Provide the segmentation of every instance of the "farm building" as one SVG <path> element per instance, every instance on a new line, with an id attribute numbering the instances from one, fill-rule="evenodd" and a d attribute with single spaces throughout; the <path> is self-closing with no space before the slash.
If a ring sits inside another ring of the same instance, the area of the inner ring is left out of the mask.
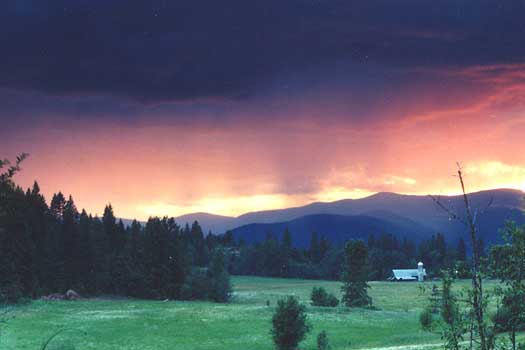
<path id="1" fill-rule="evenodd" d="M 420 281 L 420 282 L 424 281 L 426 275 L 426 271 L 423 266 L 423 262 L 419 262 L 417 269 L 392 269 L 392 276 L 388 280 L 395 281 Z"/>

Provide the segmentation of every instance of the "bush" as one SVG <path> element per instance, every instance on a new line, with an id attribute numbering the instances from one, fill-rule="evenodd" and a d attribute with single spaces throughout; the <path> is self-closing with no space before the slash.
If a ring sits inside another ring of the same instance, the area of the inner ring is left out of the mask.
<path id="1" fill-rule="evenodd" d="M 330 348 L 329 346 L 327 334 L 324 330 L 318 335 L 317 340 L 317 346 L 318 350 L 327 350 Z"/>
<path id="2" fill-rule="evenodd" d="M 429 308 L 425 308 L 421 313 L 419 317 L 419 321 L 422 329 L 425 331 L 431 331 L 432 329 L 433 323 L 433 319 L 432 310 Z"/>
<path id="3" fill-rule="evenodd" d="M 295 350 L 299 344 L 310 330 L 310 326 L 306 322 L 307 317 L 304 305 L 300 305 L 297 299 L 293 295 L 278 301 L 276 310 L 272 318 L 272 328 L 271 332 L 275 345 L 278 350 Z"/>
<path id="4" fill-rule="evenodd" d="M 339 300 L 334 295 L 327 293 L 325 289 L 322 287 L 315 287 L 312 289 L 311 296 L 311 304 L 314 306 L 323 306 L 334 307 L 338 305 L 339 304 Z"/>
<path id="5" fill-rule="evenodd" d="M 513 322 L 513 318 L 511 310 L 508 306 L 502 306 L 490 317 L 495 326 L 496 332 L 507 332 L 512 330 L 512 326 L 515 326 L 516 331 L 525 331 L 525 323 Z"/>

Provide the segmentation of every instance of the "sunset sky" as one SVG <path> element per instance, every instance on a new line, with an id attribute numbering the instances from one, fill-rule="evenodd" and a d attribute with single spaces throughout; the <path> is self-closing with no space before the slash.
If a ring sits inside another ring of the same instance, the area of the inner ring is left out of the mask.
<path id="1" fill-rule="evenodd" d="M 0 6 L 0 158 L 12 158 L 19 152 L 31 153 L 16 181 L 26 188 L 36 179 L 48 199 L 56 191 L 72 194 L 78 207 L 100 214 L 105 204 L 111 201 L 119 217 L 144 219 L 151 215 L 178 215 L 200 211 L 224 215 L 238 215 L 249 211 L 302 205 L 311 202 L 363 197 L 381 191 L 415 194 L 457 194 L 456 162 L 463 164 L 469 191 L 503 187 L 525 190 L 525 5 L 522 1 L 450 0 L 269 0 L 123 1 L 87 0 L 4 0 Z"/>

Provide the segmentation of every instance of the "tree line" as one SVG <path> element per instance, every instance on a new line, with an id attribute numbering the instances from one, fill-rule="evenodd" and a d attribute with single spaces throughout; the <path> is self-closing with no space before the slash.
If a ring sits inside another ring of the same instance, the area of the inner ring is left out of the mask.
<path id="1" fill-rule="evenodd" d="M 174 222 L 174 218 L 151 217 L 144 226 L 134 220 L 128 227 L 116 218 L 111 205 L 107 205 L 101 218 L 89 214 L 84 210 L 78 210 L 72 197 L 67 198 L 60 192 L 54 194 L 48 206 L 37 182 L 25 191 L 14 183 L 12 178 L 20 168 L 20 164 L 26 156 L 19 156 L 14 166 L 5 160 L 0 163 L 0 248 L 0 301 L 16 302 L 24 298 L 35 298 L 52 293 L 63 293 L 70 288 L 85 296 L 106 294 L 159 299 L 208 299 L 220 302 L 228 301 L 231 291 L 225 250 L 219 238 L 212 235 L 205 236 L 197 222 L 183 227 Z"/>
<path id="2" fill-rule="evenodd" d="M 238 254 L 233 258 L 230 264 L 230 272 L 239 275 L 251 275 L 271 277 L 340 280 L 343 269 L 345 250 L 344 245 L 333 245 L 323 236 L 312 232 L 309 246 L 305 249 L 295 248 L 289 231 L 285 230 L 279 241 L 273 234 L 267 234 L 264 241 L 249 246 L 241 240 L 235 243 L 230 233 L 226 233 L 223 239 L 235 248 Z M 469 259 L 465 242 L 462 238 L 455 244 L 447 243 L 444 236 L 440 233 L 418 243 L 407 238 L 400 239 L 390 234 L 371 235 L 365 243 L 368 251 L 367 266 L 367 280 L 384 280 L 389 278 L 393 268 L 410 269 L 416 268 L 418 262 L 423 261 L 428 269 L 429 277 L 438 276 L 443 269 L 454 269 L 460 277 L 468 276 L 469 267 Z"/>

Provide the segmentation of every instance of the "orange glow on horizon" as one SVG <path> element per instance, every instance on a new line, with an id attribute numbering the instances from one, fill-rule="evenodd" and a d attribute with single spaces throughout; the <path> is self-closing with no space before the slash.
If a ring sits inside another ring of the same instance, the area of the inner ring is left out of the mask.
<path id="1" fill-rule="evenodd" d="M 156 119 L 141 115 L 134 124 L 116 121 L 93 123 L 51 115 L 46 122 L 19 130 L 3 149 L 2 157 L 12 157 L 21 150 L 31 154 L 17 180 L 25 188 L 37 179 L 48 201 L 55 191 L 72 194 L 78 206 L 98 215 L 110 201 L 119 217 L 145 219 L 151 215 L 178 215 L 197 212 L 236 216 L 246 212 L 302 205 L 313 202 L 365 197 L 383 191 L 411 194 L 459 194 L 459 188 L 454 174 L 456 162 L 460 162 L 465 170 L 467 188 L 470 192 L 496 188 L 525 189 L 525 86 L 521 67 L 511 66 L 497 77 L 490 69 L 473 68 L 451 73 L 457 78 L 479 82 L 482 88 L 451 95 L 446 85 L 407 92 L 409 98 L 378 106 L 372 118 L 359 118 L 352 114 L 343 92 L 334 93 L 333 103 L 305 100 L 297 104 L 283 107 L 235 110 L 223 121 L 216 122 L 212 113 L 200 121 L 193 122 L 187 118 Z"/>

